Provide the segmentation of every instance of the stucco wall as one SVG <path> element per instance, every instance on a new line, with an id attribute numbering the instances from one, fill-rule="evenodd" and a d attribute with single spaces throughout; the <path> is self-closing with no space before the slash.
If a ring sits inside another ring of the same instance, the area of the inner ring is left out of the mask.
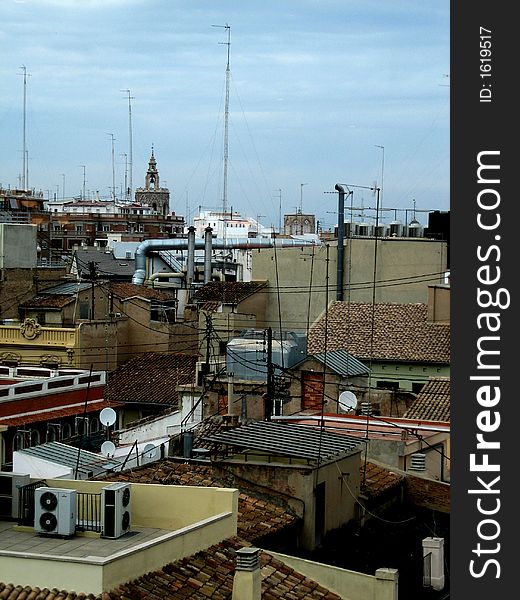
<path id="1" fill-rule="evenodd" d="M 273 249 L 264 249 L 253 253 L 253 280 L 268 280 L 267 303 L 265 323 L 257 323 L 260 328 L 279 322 L 277 283 L 277 271 L 280 290 L 280 302 L 281 318 L 287 329 L 306 330 L 308 320 L 312 324 L 326 308 L 326 277 L 328 264 L 329 285 L 328 296 L 329 302 L 336 298 L 337 242 L 332 240 L 329 244 L 329 262 L 326 261 L 326 246 L 311 248 L 276 248 L 276 262 Z M 376 302 L 428 303 L 428 285 L 434 283 L 437 276 L 439 284 L 443 282 L 443 273 L 447 267 L 447 242 L 438 240 L 395 238 L 379 238 L 377 244 L 377 264 L 376 281 L 387 281 L 388 285 L 376 285 Z M 345 240 L 344 278 L 344 301 L 361 302 L 372 302 L 372 284 L 374 273 L 374 239 L 357 238 Z M 313 292 L 310 304 L 307 292 L 312 279 Z M 424 280 L 415 283 L 413 277 Z"/>

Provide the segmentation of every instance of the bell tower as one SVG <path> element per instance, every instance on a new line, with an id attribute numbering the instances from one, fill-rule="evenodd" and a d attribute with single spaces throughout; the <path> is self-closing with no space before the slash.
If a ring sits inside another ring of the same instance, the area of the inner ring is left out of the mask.
<path id="1" fill-rule="evenodd" d="M 165 216 L 169 213 L 169 189 L 160 187 L 160 180 L 153 148 L 152 145 L 152 150 L 145 179 L 145 186 L 135 190 L 135 198 L 136 202 L 148 205 L 156 212 Z"/>

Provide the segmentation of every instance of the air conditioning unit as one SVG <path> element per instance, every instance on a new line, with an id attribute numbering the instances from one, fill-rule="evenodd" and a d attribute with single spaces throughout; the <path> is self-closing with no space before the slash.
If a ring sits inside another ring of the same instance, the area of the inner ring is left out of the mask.
<path id="1" fill-rule="evenodd" d="M 30 475 L 11 472 L 6 472 L 0 471 L 0 518 L 5 519 L 14 519 L 18 518 L 20 490 L 22 487 L 30 483 Z"/>
<path id="2" fill-rule="evenodd" d="M 34 495 L 35 509 L 34 528 L 37 533 L 48 535 L 61 536 L 70 536 L 74 535 L 76 527 L 76 506 L 77 494 L 76 490 L 57 488 L 41 487 L 36 489 Z"/>
<path id="3" fill-rule="evenodd" d="M 118 538 L 130 531 L 131 517 L 131 485 L 127 483 L 114 483 L 101 489 L 101 510 L 102 536 L 106 538 Z"/>

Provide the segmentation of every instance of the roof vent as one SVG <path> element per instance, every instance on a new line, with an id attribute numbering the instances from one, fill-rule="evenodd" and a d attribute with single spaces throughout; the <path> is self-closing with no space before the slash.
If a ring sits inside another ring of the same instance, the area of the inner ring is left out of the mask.
<path id="1" fill-rule="evenodd" d="M 259 568 L 260 564 L 259 559 L 260 549 L 255 547 L 244 547 L 236 551 L 236 570 L 243 571 L 253 571 Z"/>
<path id="2" fill-rule="evenodd" d="M 370 402 L 362 402 L 361 405 L 361 415 L 366 416 L 371 416 L 372 414 L 372 407 Z"/>
<path id="3" fill-rule="evenodd" d="M 410 470 L 419 471 L 426 471 L 426 455 L 423 453 L 416 453 L 411 456 Z"/>

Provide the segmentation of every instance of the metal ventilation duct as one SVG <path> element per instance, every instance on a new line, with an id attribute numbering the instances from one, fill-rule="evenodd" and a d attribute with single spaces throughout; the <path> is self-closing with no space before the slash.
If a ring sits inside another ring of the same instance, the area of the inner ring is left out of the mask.
<path id="1" fill-rule="evenodd" d="M 132 278 L 132 283 L 139 285 L 143 284 L 146 278 L 146 258 L 151 252 L 176 249 L 174 250 L 188 249 L 188 240 L 184 238 L 180 239 L 151 239 L 143 241 L 136 250 L 135 257 L 135 265 L 136 269 Z M 299 247 L 315 245 L 315 242 L 306 240 L 284 239 L 276 240 L 269 238 L 229 238 L 225 240 L 221 239 L 214 239 L 212 242 L 212 249 L 254 249 L 280 247 Z M 202 249 L 206 247 L 206 240 L 202 239 L 195 239 L 193 242 L 193 249 Z"/>

